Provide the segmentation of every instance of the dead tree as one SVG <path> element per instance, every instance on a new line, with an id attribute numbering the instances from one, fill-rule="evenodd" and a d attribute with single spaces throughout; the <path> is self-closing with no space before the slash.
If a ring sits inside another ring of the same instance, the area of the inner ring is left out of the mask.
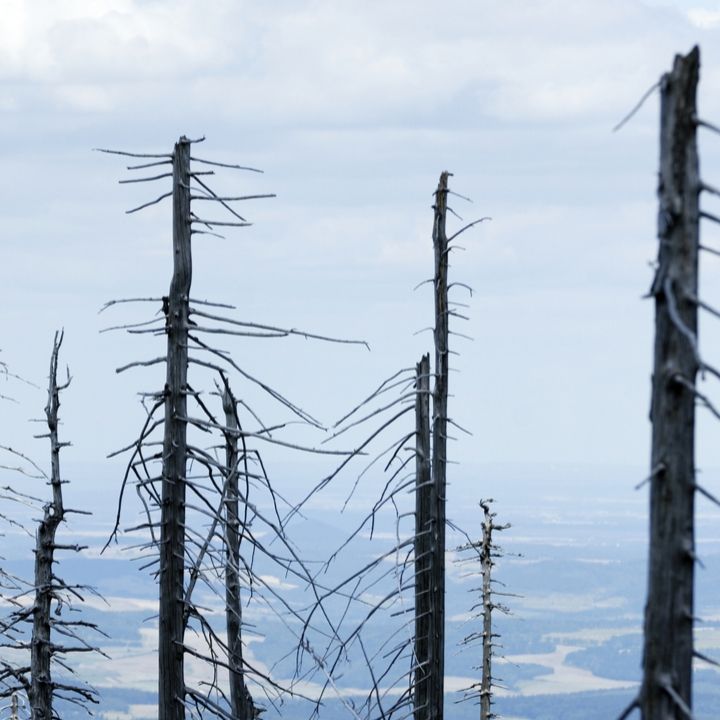
<path id="1" fill-rule="evenodd" d="M 698 337 L 698 308 L 718 318 L 720 312 L 700 299 L 698 287 L 699 254 L 702 249 L 717 256 L 718 251 L 699 242 L 700 219 L 719 224 L 720 217 L 699 208 L 701 191 L 720 196 L 720 191 L 700 179 L 696 128 L 702 127 L 717 134 L 720 128 L 697 117 L 696 99 L 700 60 L 697 46 L 686 56 L 676 56 L 672 70 L 660 79 L 661 107 L 658 237 L 659 241 L 657 269 L 650 293 L 655 302 L 655 342 L 651 408 L 652 436 L 650 484 L 650 527 L 647 598 L 644 627 L 643 677 L 639 694 L 619 717 L 623 720 L 638 708 L 644 720 L 692 719 L 692 663 L 694 657 L 716 664 L 693 648 L 694 607 L 694 568 L 696 561 L 694 507 L 696 490 L 718 506 L 719 500 L 697 482 L 695 460 L 695 404 L 706 407 L 718 419 L 720 414 L 707 395 L 697 389 L 697 374 L 720 379 L 720 372 L 702 359 Z"/>
<path id="2" fill-rule="evenodd" d="M 21 720 L 29 715 L 24 698 L 19 693 L 15 692 L 12 695 L 8 704 L 0 706 L 0 717 L 1 717 L 7 720 Z"/>
<path id="3" fill-rule="evenodd" d="M 183 655 L 184 639 L 185 507 L 187 464 L 187 393 L 189 308 L 192 274 L 190 184 L 190 142 L 184 137 L 176 143 L 173 154 L 173 275 L 167 299 L 166 323 L 167 345 L 166 368 L 167 372 L 164 395 L 164 424 L 159 581 L 160 590 L 159 621 L 159 720 L 181 720 L 185 716 L 183 703 L 177 701 L 183 697 L 185 685 Z"/>
<path id="4" fill-rule="evenodd" d="M 340 421 L 336 435 L 374 420 L 379 425 L 356 446 L 374 457 L 358 475 L 351 494 L 359 481 L 380 458 L 390 457 L 384 469 L 389 473 L 379 499 L 342 546 L 347 546 L 367 527 L 371 538 L 383 510 L 395 511 L 395 543 L 332 589 L 348 597 L 348 606 L 334 628 L 330 644 L 319 655 L 331 679 L 357 644 L 368 669 L 372 689 L 362 705 L 348 709 L 369 718 L 413 716 L 415 720 L 440 720 L 443 716 L 444 690 L 446 499 L 446 478 L 448 427 L 453 421 L 448 417 L 449 325 L 450 316 L 463 317 L 449 300 L 448 263 L 452 240 L 483 219 L 471 222 L 448 238 L 446 228 L 449 173 L 443 171 L 435 195 L 433 233 L 435 264 L 433 283 L 435 306 L 435 368 L 431 371 L 429 356 L 425 354 L 410 378 L 408 368 L 390 377 Z M 363 638 L 365 626 L 382 612 L 405 620 L 381 642 L 372 648 Z M 370 445 L 398 422 L 407 410 L 415 410 L 415 428 L 375 454 Z M 355 625 L 344 619 L 353 615 L 349 608 L 356 602 L 362 607 L 367 588 L 384 588 L 377 602 L 370 604 Z M 401 497 L 412 487 L 415 506 L 406 508 Z M 395 567 L 382 572 L 386 559 L 395 556 Z M 387 392 L 399 388 L 399 396 L 387 401 Z M 343 548 L 333 552 L 328 564 L 338 558 Z M 348 421 L 361 409 L 364 414 L 359 420 Z M 414 470 L 407 473 L 408 463 L 414 460 Z M 410 453 L 403 461 L 402 451 Z M 382 396 L 383 405 L 376 407 Z"/>
<path id="5" fill-rule="evenodd" d="M 244 680 L 243 653 L 241 587 L 239 569 L 241 558 L 240 552 L 241 534 L 240 501 L 238 464 L 245 459 L 245 478 L 248 472 L 246 454 L 241 458 L 238 449 L 238 423 L 236 401 L 228 385 L 225 386 L 222 397 L 226 428 L 235 432 L 226 434 L 226 493 L 224 527 L 226 548 L 225 555 L 226 619 L 228 644 L 229 684 L 229 696 L 233 716 L 239 720 L 252 720 L 256 715 L 256 710 L 250 693 Z"/>
<path id="6" fill-rule="evenodd" d="M 151 180 L 172 177 L 172 189 L 156 200 L 129 211 L 135 211 L 168 197 L 172 197 L 173 215 L 173 273 L 168 295 L 162 298 L 162 309 L 165 320 L 164 334 L 167 338 L 166 356 L 147 363 L 166 362 L 166 378 L 164 390 L 153 397 L 155 402 L 149 418 L 162 406 L 164 410 L 164 421 L 154 423 L 150 429 L 160 425 L 164 428 L 159 493 L 155 486 L 158 478 L 145 478 L 140 480 L 160 510 L 158 550 L 159 604 L 159 672 L 158 711 L 160 720 L 182 720 L 185 716 L 187 688 L 184 675 L 185 631 L 189 612 L 186 591 L 187 552 L 186 497 L 188 482 L 187 466 L 191 451 L 187 441 L 188 417 L 188 397 L 193 392 L 188 383 L 189 349 L 191 345 L 190 329 L 192 268 L 191 236 L 204 231 L 200 227 L 248 225 L 244 220 L 212 223 L 200 221 L 193 213 L 191 207 L 194 179 L 196 197 L 217 201 L 228 208 L 227 202 L 211 192 L 198 176 L 206 173 L 191 171 L 191 140 L 183 136 L 179 139 L 170 155 L 152 155 L 155 161 L 128 168 L 135 169 L 157 165 L 172 165 L 172 172 L 138 180 Z M 142 458 L 142 446 L 148 433 L 148 423 L 135 447 L 134 459 L 138 455 Z M 148 527 L 156 527 L 148 515 Z M 118 154 L 136 157 L 133 153 L 118 152 Z"/>
<path id="7" fill-rule="evenodd" d="M 502 531 L 509 528 L 511 524 L 495 524 L 496 513 L 492 511 L 490 505 L 493 499 L 479 501 L 483 511 L 482 534 L 480 541 L 474 541 L 469 538 L 466 544 L 458 548 L 459 562 L 479 565 L 481 584 L 479 588 L 473 588 L 472 592 L 478 592 L 481 600 L 472 607 L 473 614 L 479 608 L 480 612 L 473 618 L 481 623 L 481 630 L 472 632 L 463 638 L 461 645 L 473 647 L 480 644 L 481 663 L 476 669 L 480 671 L 480 681 L 463 690 L 462 701 L 473 700 L 480 705 L 480 720 L 486 720 L 497 717 L 492 709 L 493 701 L 493 689 L 498 685 L 492 669 L 495 655 L 497 633 L 493 631 L 492 615 L 495 610 L 508 615 L 510 611 L 506 604 L 497 600 L 498 596 L 511 597 L 512 593 L 496 590 L 497 581 L 493 576 L 494 560 L 503 554 L 501 549 L 495 542 L 492 534 L 496 531 Z"/>
<path id="8" fill-rule="evenodd" d="M 415 698 L 415 720 L 442 720 L 444 712 L 445 594 L 446 516 L 448 414 L 449 348 L 450 316 L 466 319 L 450 303 L 448 273 L 451 241 L 487 217 L 471 222 L 449 237 L 446 231 L 449 193 L 448 180 L 452 173 L 443 171 L 435 195 L 433 228 L 434 270 L 433 284 L 435 319 L 433 333 L 435 357 L 432 394 L 432 442 L 428 469 L 426 461 L 430 438 L 425 436 L 423 422 L 418 420 L 417 450 L 418 456 L 418 493 L 416 521 L 416 562 L 421 574 L 416 576 L 416 627 L 415 650 L 416 657 Z M 418 416 L 427 409 L 423 398 L 424 392 L 418 389 Z M 418 384 L 422 376 L 418 371 Z"/>
<path id="9" fill-rule="evenodd" d="M 151 555 L 148 565 L 159 579 L 159 717 L 163 720 L 182 720 L 187 713 L 225 718 L 254 717 L 261 711 L 251 696 L 247 681 L 250 676 L 271 703 L 286 693 L 303 695 L 293 688 L 294 678 L 284 685 L 247 661 L 242 652 L 240 590 L 244 583 L 290 627 L 289 619 L 302 623 L 304 619 L 240 554 L 240 537 L 247 544 L 251 558 L 261 555 L 280 569 L 279 575 L 296 577 L 314 593 L 318 585 L 286 536 L 279 505 L 288 504 L 274 491 L 256 448 L 248 449 L 248 441 L 320 454 L 345 455 L 352 453 L 320 449 L 280 439 L 274 435 L 290 423 L 265 424 L 246 402 L 241 405 L 255 427 L 252 431 L 237 418 L 238 401 L 230 400 L 219 418 L 214 415 L 198 389 L 188 381 L 189 368 L 214 375 L 222 394 L 229 393 L 227 373 L 236 373 L 305 425 L 322 428 L 317 420 L 276 390 L 247 372 L 228 352 L 214 346 L 208 337 L 275 338 L 298 336 L 336 342 L 356 343 L 301 331 L 236 319 L 223 313 L 232 305 L 191 298 L 192 235 L 217 234 L 216 229 L 250 225 L 233 207 L 234 202 L 273 195 L 220 196 L 202 179 L 216 168 L 253 169 L 190 156 L 193 142 L 182 136 L 171 153 L 147 155 L 108 150 L 103 152 L 149 159 L 130 170 L 171 164 L 173 171 L 120 182 L 139 182 L 172 178 L 172 190 L 129 211 L 133 212 L 173 197 L 173 275 L 168 295 L 161 298 L 135 298 L 111 301 L 104 307 L 127 302 L 159 302 L 165 327 L 152 320 L 114 326 L 133 334 L 166 335 L 166 354 L 148 361 L 131 362 L 117 369 L 119 373 L 133 367 L 166 363 L 166 381 L 162 391 L 143 394 L 148 415 L 138 438 L 118 452 L 130 452 L 119 502 L 131 477 L 143 506 L 144 522 L 130 529 L 148 533 L 148 541 L 140 546 Z M 193 596 L 199 585 L 213 593 L 224 605 L 228 637 L 223 638 L 212 617 Z M 184 658 L 190 655 L 205 662 L 209 676 L 198 685 L 185 678 Z M 247 489 L 252 486 L 270 494 L 275 517 L 265 515 L 248 500 Z M 228 220 L 207 219 L 193 212 L 193 202 L 219 207 L 231 214 Z M 261 524 L 277 543 L 275 547 L 258 539 L 252 524 Z M 218 437 L 223 437 L 224 459 L 216 454 Z M 120 508 L 111 538 L 118 538 Z M 237 489 L 240 479 L 247 488 L 244 494 Z M 194 170 L 192 162 L 212 169 Z M 162 443 L 155 438 L 162 428 Z M 203 436 L 211 445 L 195 440 Z"/>
<path id="10" fill-rule="evenodd" d="M 493 557 L 495 548 L 493 542 L 493 530 L 503 530 L 508 526 L 496 526 L 493 521 L 494 513 L 491 513 L 488 502 L 481 501 L 480 505 L 483 510 L 484 516 L 482 528 L 482 538 L 480 552 L 480 559 L 482 571 L 482 615 L 483 619 L 482 642 L 482 670 L 480 692 L 480 720 L 488 720 L 495 715 L 491 713 L 493 680 L 492 667 L 493 645 L 492 613 L 495 606 L 493 601 L 492 580 Z"/>
<path id="11" fill-rule="evenodd" d="M 435 720 L 442 720 L 444 699 L 445 602 L 446 496 L 449 352 L 449 328 L 448 279 L 449 247 L 446 229 L 449 173 L 445 171 L 441 174 L 435 197 L 433 233 L 433 243 L 435 260 L 434 289 L 435 320 L 434 337 L 435 354 L 432 414 L 432 473 L 429 528 L 430 536 L 430 565 L 429 569 L 431 605 L 428 632 L 428 664 L 429 686 L 428 705 L 426 717 Z"/>
<path id="12" fill-rule="evenodd" d="M 35 554 L 35 606 L 33 610 L 33 640 L 31 650 L 31 685 L 29 696 L 34 720 L 44 720 L 52 717 L 52 706 L 53 688 L 51 676 L 51 660 L 54 650 L 51 643 L 51 605 L 53 598 L 53 562 L 56 546 L 56 535 L 58 527 L 65 517 L 62 494 L 59 459 L 61 446 L 68 444 L 59 442 L 57 429 L 58 423 L 59 392 L 69 384 L 69 376 L 65 385 L 57 386 L 57 363 L 60 340 L 56 338 L 51 363 L 48 403 L 45 409 L 51 449 L 51 467 L 50 482 L 53 497 L 51 503 L 45 507 L 44 516 L 38 528 Z"/>
<path id="13" fill-rule="evenodd" d="M 688 55 L 675 57 L 672 71 L 664 75 L 659 83 L 661 100 L 658 237 L 659 241 L 657 268 L 650 293 L 655 302 L 655 335 L 651 409 L 652 435 L 650 485 L 650 526 L 647 597 L 644 626 L 643 675 L 639 694 L 619 717 L 623 720 L 638 708 L 644 720 L 692 719 L 692 657 L 705 658 L 693 648 L 695 539 L 694 516 L 695 491 L 699 491 L 717 505 L 718 500 L 697 483 L 695 461 L 695 403 L 706 406 L 716 418 L 720 415 L 707 396 L 697 389 L 697 373 L 720 378 L 720 372 L 702 360 L 698 338 L 698 307 L 716 316 L 720 313 L 700 300 L 698 288 L 699 250 L 716 251 L 699 243 L 700 218 L 720 224 L 720 218 L 699 208 L 701 190 L 718 195 L 718 190 L 700 180 L 696 130 L 704 126 L 717 134 L 719 128 L 698 118 L 696 100 L 700 58 L 697 46 Z"/>
<path id="14" fill-rule="evenodd" d="M 432 479 L 432 465 L 430 427 L 430 368 L 429 355 L 424 355 L 416 369 L 416 430 L 415 443 L 416 465 L 414 557 L 415 567 L 415 622 L 414 635 L 415 641 L 414 714 L 415 720 L 421 720 L 428 716 L 432 696 L 431 648 L 433 600 L 432 583 L 432 556 L 431 538 L 433 530 L 432 521 L 432 508 L 437 507 Z"/>
<path id="15" fill-rule="evenodd" d="M 693 650 L 693 595 L 695 552 L 694 523 L 695 466 L 694 451 L 696 375 L 700 366 L 697 343 L 697 312 L 698 278 L 699 177 L 696 138 L 696 91 L 699 67 L 699 53 L 696 47 L 687 57 L 676 57 L 673 70 L 661 80 L 661 147 L 659 190 L 658 267 L 651 291 L 656 303 L 655 346 L 651 411 L 652 431 L 649 574 L 644 633 L 643 679 L 639 702 L 644 720 L 689 717 L 692 704 L 691 682 Z"/>
<path id="16" fill-rule="evenodd" d="M 63 617 L 63 607 L 72 607 L 74 601 L 83 601 L 83 592 L 94 590 L 84 585 L 70 584 L 56 574 L 57 550 L 82 551 L 82 546 L 58 543 L 57 530 L 71 513 L 85 514 L 89 513 L 64 507 L 62 489 L 63 483 L 60 467 L 60 450 L 70 444 L 59 440 L 58 434 L 60 395 L 70 384 L 69 371 L 65 383 L 58 383 L 58 358 L 64 335 L 56 332 L 51 356 L 48 393 L 45 415 L 48 432 L 37 437 L 50 439 L 50 475 L 45 474 L 40 467 L 19 453 L 15 453 L 43 477 L 51 487 L 52 499 L 42 507 L 43 516 L 36 531 L 34 582 L 9 600 L 18 607 L 5 622 L 0 623 L 0 630 L 11 640 L 4 647 L 29 653 L 29 663 L 16 666 L 1 662 L 0 680 L 5 686 L 0 695 L 6 697 L 21 691 L 27 696 L 32 720 L 48 720 L 59 717 L 54 701 L 61 700 L 82 705 L 98 702 L 96 691 L 90 686 L 74 679 L 57 677 L 53 670 L 56 665 L 69 670 L 68 656 L 78 653 L 96 652 L 105 655 L 86 638 L 87 632 L 101 632 L 94 623 Z M 26 607 L 21 601 L 26 595 L 32 595 L 33 603 Z M 29 623 L 32 627 L 29 640 L 25 638 L 24 628 Z M 37 502 L 35 497 L 21 495 L 26 502 Z"/>

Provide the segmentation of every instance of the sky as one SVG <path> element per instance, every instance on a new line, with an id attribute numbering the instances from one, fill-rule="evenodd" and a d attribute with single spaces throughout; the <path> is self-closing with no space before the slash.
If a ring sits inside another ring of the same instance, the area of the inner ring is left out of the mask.
<path id="1" fill-rule="evenodd" d="M 163 353 L 162 339 L 98 332 L 105 326 L 147 319 L 146 308 L 125 306 L 97 314 L 108 299 L 166 294 L 171 272 L 171 220 L 168 202 L 129 216 L 124 211 L 155 196 L 156 187 L 117 184 L 127 175 L 124 159 L 91 151 L 98 147 L 150 153 L 169 152 L 179 135 L 207 138 L 197 151 L 202 157 L 262 168 L 265 174 L 220 171 L 213 186 L 236 194 L 277 193 L 242 207 L 253 226 L 195 240 L 194 295 L 233 304 L 237 317 L 368 341 L 372 350 L 289 339 L 233 344 L 235 358 L 330 423 L 382 379 L 415 363 L 431 344 L 432 307 L 428 286 L 412 289 L 432 274 L 432 194 L 442 169 L 453 172 L 451 188 L 472 201 L 453 196 L 453 209 L 466 221 L 492 217 L 463 236 L 465 251 L 454 255 L 450 278 L 472 285 L 468 322 L 456 329 L 474 340 L 456 338 L 451 415 L 474 434 L 451 449 L 469 477 L 477 468 L 513 464 L 636 468 L 639 481 L 649 464 L 649 402 L 653 318 L 651 301 L 640 299 L 651 283 L 655 241 L 658 103 L 656 93 L 618 133 L 612 129 L 671 65 L 674 54 L 701 44 L 700 115 L 720 123 L 720 2 L 613 0 L 486 1 L 478 0 L 363 2 L 293 0 L 268 3 L 183 0 L 5 0 L 0 28 L 0 95 L 2 259 L 0 263 L 1 357 L 12 370 L 43 386 L 54 330 L 65 327 L 63 357 L 74 377 L 63 404 L 64 434 L 74 444 L 64 454 L 79 479 L 106 499 L 118 484 L 117 465 L 101 464 L 105 455 L 133 438 L 144 416 L 135 393 L 162 386 L 162 368 L 116 375 L 114 367 Z M 7 444 L 33 448 L 26 419 L 41 414 L 44 394 L 10 380 L 1 390 L 19 401 L 2 405 Z M 699 466 L 720 467 L 717 425 L 700 412 Z M 712 183 L 720 139 L 701 136 L 703 176 Z M 711 303 L 720 275 L 717 259 L 703 258 L 702 295 Z M 703 318 L 701 343 L 705 357 L 720 356 L 720 334 Z M 711 245 L 713 228 L 703 228 L 703 238 Z"/>

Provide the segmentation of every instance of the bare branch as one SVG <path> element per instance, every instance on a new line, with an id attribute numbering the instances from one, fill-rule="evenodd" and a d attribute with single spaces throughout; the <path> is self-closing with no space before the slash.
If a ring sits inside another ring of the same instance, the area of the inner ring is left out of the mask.
<path id="1" fill-rule="evenodd" d="M 259 169 L 235 164 L 231 164 L 208 160 L 200 158 L 194 157 L 189 158 L 195 162 L 200 162 L 198 163 L 209 165 L 231 169 L 235 169 L 248 171 L 263 174 L 264 171 Z"/>
<path id="2" fill-rule="evenodd" d="M 137 183 L 150 182 L 169 177 L 172 177 L 172 173 L 163 173 L 153 176 L 146 177 L 140 178 L 132 178 L 120 180 L 117 182 L 120 184 L 128 184 Z"/>
<path id="3" fill-rule="evenodd" d="M 172 159 L 172 154 L 144 154 L 100 148 L 94 148 L 91 150 L 98 152 L 138 158 L 165 158 Z"/>
<path id="4" fill-rule="evenodd" d="M 644 93 L 640 99 L 627 115 L 622 118 L 612 129 L 612 132 L 617 132 L 638 112 L 646 101 L 660 86 L 661 82 L 660 81 L 655 83 Z"/>
<path id="5" fill-rule="evenodd" d="M 159 203 L 164 199 L 172 196 L 172 191 L 160 195 L 158 198 L 126 211 L 126 214 L 132 214 L 138 211 Z"/>

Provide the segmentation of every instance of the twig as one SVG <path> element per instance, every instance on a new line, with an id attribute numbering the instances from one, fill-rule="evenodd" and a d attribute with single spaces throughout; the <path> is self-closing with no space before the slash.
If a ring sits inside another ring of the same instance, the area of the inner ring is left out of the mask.
<path id="1" fill-rule="evenodd" d="M 118 183 L 121 184 L 129 184 L 136 183 L 149 182 L 161 179 L 168 177 L 172 177 L 172 173 L 165 173 L 154 176 L 147 177 L 141 178 L 134 178 L 119 180 Z"/>
<path id="2" fill-rule="evenodd" d="M 171 191 L 163 194 L 154 200 L 148 202 L 134 208 L 126 211 L 126 214 L 131 214 L 148 207 L 159 203 L 164 199 L 172 196 L 173 192 Z"/>
<path id="3" fill-rule="evenodd" d="M 482 222 L 492 220 L 492 217 L 483 217 L 470 223 L 469 223 L 449 237 L 447 241 L 449 243 L 461 234 L 467 230 Z"/>
<path id="4" fill-rule="evenodd" d="M 208 160 L 195 157 L 191 156 L 190 160 L 203 164 L 226 168 L 244 170 L 259 173 L 263 175 L 264 171 L 259 169 L 235 164 L 231 164 Z"/>
<path id="5" fill-rule="evenodd" d="M 643 95 L 637 103 L 626 116 L 623 117 L 620 122 L 615 125 L 612 129 L 612 132 L 617 132 L 638 112 L 649 97 L 660 87 L 662 80 L 653 84 Z"/>
<path id="6" fill-rule="evenodd" d="M 143 298 L 132 298 L 111 300 L 107 302 L 102 306 L 98 312 L 98 314 L 102 313 L 107 309 L 114 305 L 119 304 L 125 303 L 148 302 L 162 302 L 163 298 L 159 297 L 147 297 Z"/>
<path id="7" fill-rule="evenodd" d="M 92 148 L 93 151 L 105 153 L 109 154 L 113 154 L 131 157 L 144 158 L 167 158 L 172 159 L 173 155 L 171 154 L 145 154 L 114 150 L 110 149 L 98 148 Z"/>
<path id="8" fill-rule="evenodd" d="M 720 127 L 707 121 L 695 117 L 695 123 L 697 127 L 703 127 L 713 132 L 720 134 Z"/>

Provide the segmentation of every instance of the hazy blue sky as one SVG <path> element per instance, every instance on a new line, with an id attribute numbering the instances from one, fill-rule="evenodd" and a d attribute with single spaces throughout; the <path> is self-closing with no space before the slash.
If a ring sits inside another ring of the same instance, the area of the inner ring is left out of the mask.
<path id="1" fill-rule="evenodd" d="M 134 0 L 96 1 L 5 0 L 0 28 L 0 102 L 2 242 L 0 286 L 2 358 L 14 369 L 42 384 L 54 328 L 66 327 L 65 357 L 76 379 L 64 402 L 65 434 L 75 442 L 66 458 L 94 462 L 132 437 L 143 415 L 132 393 L 162 386 L 162 368 L 117 377 L 115 366 L 162 353 L 162 340 L 97 333 L 104 325 L 146 318 L 145 308 L 124 308 L 98 317 L 97 310 L 108 298 L 165 294 L 170 278 L 170 208 L 167 203 L 127 217 L 124 210 L 154 196 L 155 188 L 116 185 L 125 174 L 123 160 L 90 152 L 95 146 L 152 152 L 168 152 L 178 135 L 208 136 L 198 155 L 265 168 L 265 175 L 221 173 L 215 186 L 235 192 L 277 192 L 277 199 L 254 202 L 244 208 L 254 227 L 196 240 L 195 295 L 235 303 L 242 318 L 367 339 L 373 352 L 289 340 L 233 345 L 241 362 L 329 421 L 376 381 L 417 361 L 431 335 L 412 333 L 432 323 L 429 290 L 412 288 L 431 273 L 431 196 L 441 169 L 454 171 L 453 188 L 475 202 L 454 199 L 453 206 L 467 221 L 487 214 L 494 219 L 464 236 L 467 252 L 456 254 L 451 276 L 474 286 L 469 323 L 458 329 L 475 337 L 474 343 L 458 339 L 452 415 L 475 434 L 452 450 L 465 463 L 575 463 L 647 466 L 652 307 L 639 299 L 650 284 L 654 254 L 658 105 L 655 95 L 619 134 L 610 130 L 671 64 L 673 56 L 700 42 L 702 53 L 701 114 L 720 122 L 720 2 L 612 0 L 394 2 L 288 1 L 273 2 Z M 4 429 L 15 443 L 29 428 L 19 420 L 42 410 L 43 396 L 7 387 L 23 401 L 18 409 L 3 405 Z M 703 419 L 700 465 L 720 465 L 718 428 Z M 719 184 L 720 139 L 702 137 L 705 178 Z M 703 271 L 703 287 L 719 286 L 718 259 L 708 258 Z M 706 355 L 720 357 L 720 343 L 704 322 Z"/>

